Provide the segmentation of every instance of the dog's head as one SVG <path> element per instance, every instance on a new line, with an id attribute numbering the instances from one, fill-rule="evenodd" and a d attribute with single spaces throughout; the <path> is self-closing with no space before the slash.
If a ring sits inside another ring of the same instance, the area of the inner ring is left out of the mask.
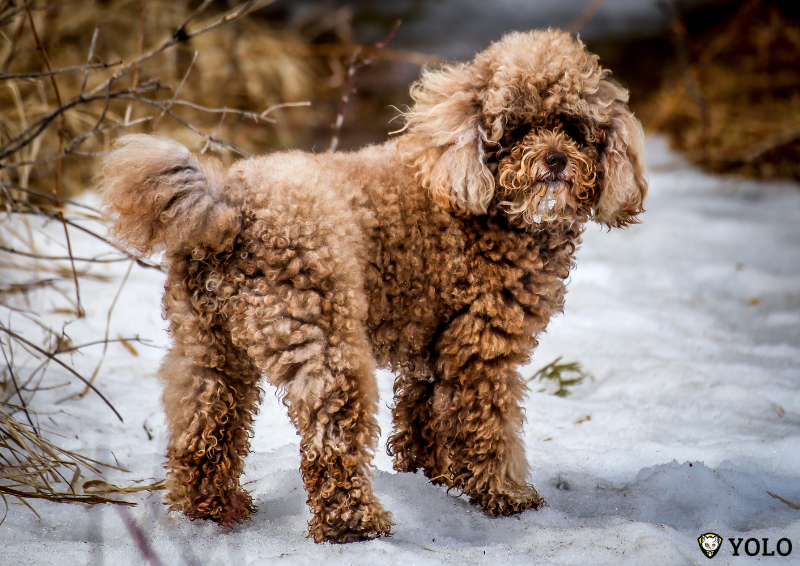
<path id="1" fill-rule="evenodd" d="M 496 208 L 516 224 L 531 225 L 562 218 L 591 218 L 610 227 L 628 226 L 642 210 L 647 184 L 644 177 L 643 132 L 640 124 L 627 108 L 628 91 L 608 79 L 609 72 L 598 65 L 598 57 L 588 52 L 581 42 L 558 30 L 509 34 L 467 63 L 426 71 L 410 92 L 416 104 L 405 114 L 407 132 L 399 144 L 400 153 L 418 168 L 420 178 L 438 204 L 456 212 L 479 215 Z"/>

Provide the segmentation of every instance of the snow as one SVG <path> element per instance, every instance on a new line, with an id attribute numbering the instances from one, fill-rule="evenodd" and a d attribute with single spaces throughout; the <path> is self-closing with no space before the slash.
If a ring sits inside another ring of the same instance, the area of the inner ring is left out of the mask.
<path id="1" fill-rule="evenodd" d="M 462 498 L 429 484 L 422 475 L 395 474 L 383 447 L 390 427 L 391 375 L 380 371 L 382 441 L 375 459 L 375 490 L 396 521 L 394 537 L 347 545 L 315 544 L 305 536 L 309 514 L 299 473 L 299 444 L 283 408 L 268 385 L 243 478 L 260 510 L 249 522 L 230 530 L 165 513 L 161 492 L 123 496 L 137 507 L 86 506 L 33 502 L 41 518 L 13 502 L 0 529 L 0 555 L 4 564 L 246 564 L 577 564 L 707 564 L 696 538 L 711 530 L 725 539 L 713 563 L 800 564 L 800 513 L 769 493 L 800 505 L 800 189 L 791 183 L 766 183 L 708 175 L 683 163 L 659 137 L 648 139 L 651 190 L 643 223 L 624 231 L 607 232 L 594 225 L 588 227 L 569 286 L 565 312 L 553 321 L 525 375 L 558 358 L 579 362 L 593 375 L 564 399 L 533 388 L 526 402 L 525 440 L 531 480 L 550 507 L 509 518 L 489 518 Z M 134 267 L 112 314 L 109 337 L 138 335 L 152 341 L 152 347 L 136 344 L 137 358 L 120 344 L 111 344 L 96 384 L 125 418 L 121 424 L 96 395 L 59 403 L 77 384 L 38 392 L 32 402 L 43 428 L 56 429 L 65 437 L 51 437 L 61 446 L 128 469 L 130 474 L 110 471 L 106 478 L 121 485 L 162 479 L 166 439 L 156 372 L 167 339 L 160 315 L 161 273 Z M 91 273 L 111 280 L 83 279 L 81 291 L 89 316 L 66 327 L 75 344 L 92 340 L 105 333 L 106 316 L 128 264 L 91 264 Z M 768 538 L 773 551 L 779 538 L 789 538 L 795 546 L 790 556 L 735 556 L 727 538 Z M 55 325 L 73 290 L 64 282 L 64 295 L 38 290 L 28 296 L 44 322 Z M 40 253 L 61 254 L 61 225 L 52 222 L 37 235 Z M 72 356 L 71 363 L 88 375 L 101 359 L 102 345 Z M 31 339 L 42 337 L 41 328 L 4 309 L 3 318 Z M 73 230 L 73 243 L 83 256 L 103 250 Z M 51 366 L 45 384 L 73 382 L 61 369 Z"/>

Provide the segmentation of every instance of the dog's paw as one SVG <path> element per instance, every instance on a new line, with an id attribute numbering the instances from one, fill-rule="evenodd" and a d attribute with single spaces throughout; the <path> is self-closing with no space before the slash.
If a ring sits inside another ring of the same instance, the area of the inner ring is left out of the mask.
<path id="1" fill-rule="evenodd" d="M 233 527 L 236 523 L 241 523 L 250 518 L 250 515 L 256 512 L 257 508 L 252 502 L 251 496 L 245 492 L 237 490 L 222 497 L 197 497 L 191 509 L 185 510 L 186 515 L 193 520 L 200 519 L 210 520 L 218 523 L 224 527 Z"/>
<path id="2" fill-rule="evenodd" d="M 250 515 L 256 512 L 257 508 L 252 502 L 251 496 L 245 492 L 238 491 L 231 495 L 226 505 L 221 511 L 218 518 L 214 519 L 222 526 L 231 527 L 236 523 L 241 523 L 250 518 Z"/>
<path id="3" fill-rule="evenodd" d="M 393 469 L 400 473 L 414 473 L 424 466 L 415 458 L 406 453 L 401 453 L 399 454 L 395 454 L 393 460 Z"/>
<path id="4" fill-rule="evenodd" d="M 328 540 L 333 544 L 345 544 L 354 542 L 358 542 L 370 540 L 377 538 L 382 534 L 389 536 L 390 532 L 385 533 L 367 532 L 368 533 L 363 532 L 345 531 L 335 538 Z"/>
<path id="5" fill-rule="evenodd" d="M 370 540 L 382 536 L 392 536 L 391 527 L 393 523 L 391 519 L 391 514 L 383 509 L 379 502 L 364 504 L 344 510 L 340 508 L 328 510 L 324 517 L 317 515 L 309 522 L 309 537 L 313 537 L 316 542 L 346 543 Z"/>
<path id="6" fill-rule="evenodd" d="M 532 486 L 527 484 L 523 485 L 511 484 L 495 488 L 486 493 L 477 494 L 471 496 L 470 502 L 480 506 L 489 516 L 507 516 L 523 512 L 528 509 L 537 509 L 547 504 Z"/>

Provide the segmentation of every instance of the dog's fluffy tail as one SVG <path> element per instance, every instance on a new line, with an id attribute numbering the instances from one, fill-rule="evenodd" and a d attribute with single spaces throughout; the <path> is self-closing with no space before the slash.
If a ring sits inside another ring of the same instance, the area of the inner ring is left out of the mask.
<path id="1" fill-rule="evenodd" d="M 116 141 L 114 150 L 104 161 L 96 184 L 101 192 L 104 210 L 112 220 L 111 235 L 123 243 L 146 253 L 163 249 L 174 251 L 189 251 L 203 248 L 218 251 L 228 248 L 241 228 L 241 210 L 224 191 L 224 173 L 218 162 L 208 161 L 201 163 L 180 143 L 164 138 L 148 135 L 127 135 Z"/>

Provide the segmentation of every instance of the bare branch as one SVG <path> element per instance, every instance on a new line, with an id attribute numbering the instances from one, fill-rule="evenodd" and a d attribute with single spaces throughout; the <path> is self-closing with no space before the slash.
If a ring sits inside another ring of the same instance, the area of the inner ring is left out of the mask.
<path id="1" fill-rule="evenodd" d="M 66 219 L 67 224 L 105 243 L 119 252 L 125 255 L 130 259 L 135 261 L 140 267 L 148 268 L 163 271 L 163 267 L 161 265 L 153 263 L 135 254 L 129 252 L 112 241 L 76 223 Z M 42 211 L 41 215 L 48 215 L 43 212 Z M 55 219 L 54 215 L 49 217 Z"/>
<path id="2" fill-rule="evenodd" d="M 104 344 L 103 350 L 99 361 L 89 380 L 89 384 L 93 383 L 99 372 L 105 359 L 108 347 L 109 337 L 108 339 L 110 328 L 112 315 L 115 307 L 124 287 L 127 282 L 133 267 L 134 263 L 131 262 L 114 297 L 107 313 L 107 317 L 105 335 L 103 340 Z M 87 383 L 87 387 L 80 393 L 73 397 L 78 399 L 83 398 L 89 391 L 89 386 Z"/>
<path id="3" fill-rule="evenodd" d="M 70 256 L 49 256 L 25 252 L 4 246 L 0 244 L 0 250 L 8 253 L 38 260 L 55 261 L 60 261 L 69 260 Z M 109 258 L 105 259 L 101 258 L 92 258 L 72 257 L 74 261 L 94 263 L 115 263 L 127 261 L 130 261 L 130 258 L 121 257 L 119 258 Z"/>
<path id="4" fill-rule="evenodd" d="M 41 164 L 57 160 L 61 158 L 78 156 L 87 157 L 98 157 L 103 155 L 107 155 L 111 151 L 80 152 L 73 149 L 67 148 L 64 152 L 46 156 L 34 160 L 9 163 L 4 164 L 1 168 L 10 169 L 14 169 L 22 167 Z M 96 134 L 106 132 L 118 128 L 125 127 L 129 127 L 136 124 L 152 120 L 154 116 L 146 116 L 126 123 L 116 122 L 93 130 L 89 133 Z M 82 139 L 81 144 L 86 141 Z"/>
<path id="5" fill-rule="evenodd" d="M 185 27 L 197 18 L 214 0 L 205 0 L 202 4 L 179 25 L 176 31 L 173 35 L 180 33 L 180 30 L 185 30 Z"/>
<path id="6" fill-rule="evenodd" d="M 209 5 L 211 1 L 207 0 L 185 21 L 178 27 L 171 37 L 160 45 L 135 58 L 134 60 L 122 66 L 108 81 L 99 85 L 90 92 L 94 93 L 107 88 L 107 82 L 116 80 L 138 66 L 143 62 L 157 55 L 176 44 L 193 38 L 208 32 L 245 15 L 260 0 L 250 0 L 241 8 L 228 14 L 216 22 L 206 27 L 191 33 L 186 33 L 185 26 L 197 17 L 197 15 Z"/>
<path id="7" fill-rule="evenodd" d="M 171 108 L 185 83 L 195 63 L 199 53 L 195 50 L 193 57 L 179 85 L 170 101 L 166 105 L 167 109 Z M 155 130 L 166 112 L 164 109 L 152 125 L 151 132 Z"/>
<path id="8" fill-rule="evenodd" d="M 61 153 L 63 155 L 68 155 L 75 149 L 84 143 L 89 138 L 97 133 L 106 117 L 110 104 L 110 83 L 106 94 L 104 107 L 101 113 L 93 128 L 88 132 L 79 137 L 73 139 L 70 143 Z"/>
<path id="9" fill-rule="evenodd" d="M 146 340 L 136 336 L 129 338 L 125 338 L 97 340 L 95 341 L 82 344 L 59 350 L 59 354 L 67 353 L 77 351 L 80 349 L 91 346 L 96 345 L 113 343 L 136 342 L 145 346 L 156 347 L 149 344 L 150 340 Z"/>
<path id="10" fill-rule="evenodd" d="M 354 52 L 349 62 L 347 71 L 344 81 L 342 99 L 340 104 L 340 108 L 333 126 L 333 130 L 330 145 L 327 152 L 335 152 L 339 144 L 339 137 L 344 120 L 344 114 L 353 90 L 353 80 L 357 72 L 362 68 L 370 64 L 378 53 L 391 41 L 402 22 L 397 20 L 385 38 L 375 45 L 372 52 L 366 57 L 362 56 L 363 51 L 360 47 Z"/>
<path id="11" fill-rule="evenodd" d="M 135 100 L 148 104 L 157 108 L 161 109 L 188 129 L 194 132 L 205 139 L 218 145 L 224 147 L 241 155 L 250 159 L 253 155 L 223 140 L 207 135 L 195 126 L 184 119 L 172 111 L 163 103 L 132 94 L 125 94 L 121 94 L 116 98 Z"/>
<path id="12" fill-rule="evenodd" d="M 146 0 L 140 0 L 139 28 L 138 29 L 137 55 L 141 58 L 144 44 L 144 25 L 146 10 Z M 141 65 L 135 65 L 132 86 L 134 88 L 138 86 Z M 133 105 L 129 104 L 126 109 L 124 117 L 124 122 L 126 125 L 129 123 Z"/>
<path id="13" fill-rule="evenodd" d="M 28 7 L 26 10 L 33 35 L 37 46 L 41 54 L 48 71 L 52 71 L 46 49 L 40 40 L 30 8 Z M 81 304 L 80 289 L 77 272 L 74 261 L 71 261 L 71 265 L 76 297 L 76 305 L 78 317 L 82 318 L 84 314 Z M 71 258 L 72 254 L 72 247 L 68 229 L 64 217 L 63 213 L 59 208 L 59 218 L 63 225 L 67 249 Z M 57 164 L 53 190 L 53 194 L 57 195 L 59 192 L 62 169 L 62 159 L 58 159 Z M 64 137 L 66 133 L 66 121 L 65 117 L 62 113 L 60 116 L 61 126 L 59 130 L 59 153 L 63 153 Z M 54 90 L 57 102 L 59 106 L 63 105 L 62 99 L 55 76 L 52 73 L 49 78 Z"/>
<path id="14" fill-rule="evenodd" d="M 61 366 L 88 386 L 89 386 L 112 411 L 118 417 L 121 422 L 125 422 L 122 417 L 106 397 L 75 370 L 57 358 L 54 353 L 51 353 L 44 350 L 13 331 L 7 328 L 0 322 L 0 331 L 4 332 L 19 343 L 23 344 Z"/>
<path id="15" fill-rule="evenodd" d="M 120 65 L 122 61 L 117 61 L 109 63 L 103 62 L 76 66 L 66 67 L 46 71 L 23 73 L 8 73 L 0 71 L 0 80 L 13 80 L 15 79 L 24 80 L 48 77 L 76 72 L 86 72 L 88 77 L 88 72 L 94 69 L 104 69 Z"/>
<path id="16" fill-rule="evenodd" d="M 99 33 L 99 26 L 96 26 L 93 35 L 88 56 L 87 57 L 87 66 L 91 66 L 91 61 L 94 55 L 97 40 Z M 90 74 L 88 68 L 84 74 L 84 78 L 81 86 L 80 93 L 81 98 L 84 95 L 88 79 Z M 117 64 L 121 64 L 121 61 L 117 63 Z"/>
<path id="17" fill-rule="evenodd" d="M 27 420 L 36 436 L 40 436 L 38 429 L 34 424 L 29 412 L 26 402 L 22 394 L 21 388 L 19 387 L 13 367 L 13 349 L 9 347 L 10 352 L 7 356 L 6 350 L 2 342 L 0 342 L 0 349 L 6 362 L 6 366 L 7 368 L 17 395 L 20 401 L 22 409 L 25 415 Z M 8 355 L 12 356 L 10 361 Z"/>
<path id="18" fill-rule="evenodd" d="M 93 212 L 99 215 L 103 214 L 98 209 L 72 200 L 45 193 L 0 180 L 0 186 L 6 187 L 12 189 L 23 192 L 32 196 L 54 201 L 60 204 L 67 204 Z"/>
<path id="19" fill-rule="evenodd" d="M 76 97 L 45 114 L 32 123 L 25 129 L 0 147 L 0 160 L 15 153 L 32 142 L 52 121 L 76 106 L 98 100 L 103 100 L 107 98 L 120 98 L 124 94 L 137 94 L 167 90 L 157 82 L 152 82 L 136 88 L 125 89 L 94 95 Z"/>
<path id="20" fill-rule="evenodd" d="M 0 26 L 4 25 L 10 21 L 19 14 L 25 11 L 33 4 L 35 0 L 28 0 L 21 5 L 14 7 L 9 4 L 8 8 L 14 8 L 10 13 L 6 14 L 0 15 Z"/>
<path id="21" fill-rule="evenodd" d="M 245 118 L 252 119 L 256 122 L 263 121 L 275 123 L 275 119 L 267 118 L 267 115 L 277 109 L 289 107 L 296 107 L 311 106 L 310 102 L 283 103 L 274 105 L 262 112 L 258 113 L 228 108 L 209 108 L 189 101 L 181 100 L 175 100 L 171 102 L 176 105 L 185 106 L 210 113 L 235 114 Z"/>

